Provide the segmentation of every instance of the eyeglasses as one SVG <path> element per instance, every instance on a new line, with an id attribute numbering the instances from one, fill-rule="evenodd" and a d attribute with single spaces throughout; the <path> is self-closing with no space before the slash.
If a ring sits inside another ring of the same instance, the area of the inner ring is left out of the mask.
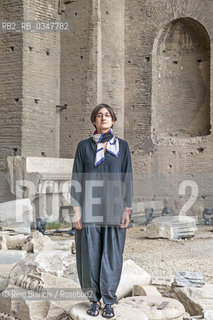
<path id="1" fill-rule="evenodd" d="M 101 118 L 103 118 L 104 115 L 106 118 L 110 118 L 111 116 L 111 114 L 109 113 L 101 114 L 103 113 L 98 113 L 96 116 L 96 117 Z"/>

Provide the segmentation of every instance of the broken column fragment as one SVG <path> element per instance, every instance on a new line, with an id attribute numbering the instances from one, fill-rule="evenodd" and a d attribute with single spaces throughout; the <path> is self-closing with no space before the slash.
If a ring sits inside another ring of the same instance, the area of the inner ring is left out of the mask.
<path id="1" fill-rule="evenodd" d="M 183 216 L 177 215 L 179 216 L 164 216 L 156 218 L 147 226 L 146 230 L 146 234 L 148 238 L 166 238 L 170 240 L 175 239 L 192 237 L 194 236 L 196 231 L 197 231 L 196 223 L 194 218 L 187 216 Z"/>

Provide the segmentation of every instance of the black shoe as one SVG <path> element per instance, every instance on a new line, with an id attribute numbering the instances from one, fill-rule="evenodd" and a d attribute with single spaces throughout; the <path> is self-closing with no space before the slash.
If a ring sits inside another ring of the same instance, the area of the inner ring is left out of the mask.
<path id="1" fill-rule="evenodd" d="M 87 311 L 87 314 L 91 316 L 95 316 L 94 317 L 99 315 L 100 305 L 98 302 L 93 302 L 90 307 Z"/>
<path id="2" fill-rule="evenodd" d="M 109 319 L 115 316 L 114 310 L 112 306 L 110 304 L 106 304 L 103 311 L 102 316 L 103 317 Z"/>

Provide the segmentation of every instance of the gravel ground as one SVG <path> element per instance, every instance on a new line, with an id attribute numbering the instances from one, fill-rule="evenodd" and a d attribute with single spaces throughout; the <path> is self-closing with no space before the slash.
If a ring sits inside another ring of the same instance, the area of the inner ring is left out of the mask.
<path id="1" fill-rule="evenodd" d="M 124 259 L 131 259 L 151 275 L 156 276 L 167 276 L 174 275 L 178 271 L 188 271 L 201 272 L 205 281 L 213 284 L 213 237 L 212 226 L 198 226 L 198 230 L 195 236 L 189 240 L 183 240 L 173 241 L 165 239 L 147 239 L 145 233 L 145 227 L 138 226 L 128 229 L 124 255 Z"/>
<path id="2" fill-rule="evenodd" d="M 169 276 L 174 275 L 178 271 L 188 271 L 201 272 L 205 281 L 213 284 L 213 237 L 212 226 L 199 225 L 195 237 L 186 240 L 170 241 L 166 239 L 150 239 L 146 238 L 144 226 L 135 226 L 127 230 L 127 234 L 124 255 L 124 259 L 131 259 L 150 274 L 152 276 Z M 73 239 L 73 236 L 61 236 L 50 236 L 52 240 Z"/>

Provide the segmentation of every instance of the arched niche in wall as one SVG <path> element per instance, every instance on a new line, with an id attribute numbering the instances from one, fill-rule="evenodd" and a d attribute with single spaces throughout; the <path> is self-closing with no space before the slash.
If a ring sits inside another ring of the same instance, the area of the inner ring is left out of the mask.
<path id="1" fill-rule="evenodd" d="M 181 18 L 168 23 L 160 32 L 154 43 L 152 61 L 153 65 L 152 74 L 152 134 L 154 138 L 163 137 L 191 137 L 202 136 L 210 134 L 210 40 L 206 30 L 200 23 L 190 18 Z"/>

